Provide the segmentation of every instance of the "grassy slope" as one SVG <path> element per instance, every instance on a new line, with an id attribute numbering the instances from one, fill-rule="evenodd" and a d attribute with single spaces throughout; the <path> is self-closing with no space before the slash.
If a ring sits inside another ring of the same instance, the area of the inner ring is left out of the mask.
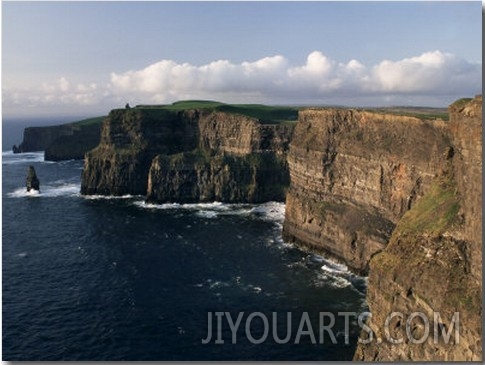
<path id="1" fill-rule="evenodd" d="M 90 118 L 75 122 L 71 123 L 76 126 L 81 127 L 98 124 L 101 124 L 105 116 L 100 116 L 98 117 Z"/>
<path id="2" fill-rule="evenodd" d="M 215 101 L 205 100 L 188 100 L 184 101 L 180 101 L 165 105 L 137 105 L 134 109 L 148 109 L 154 111 L 180 111 L 190 109 L 201 109 L 219 111 L 228 113 L 239 114 L 249 117 L 258 119 L 263 123 L 286 123 L 296 122 L 298 118 L 298 111 L 308 107 L 272 106 L 257 104 L 227 104 Z M 448 120 L 448 114 L 445 108 L 398 107 L 390 107 L 388 108 L 364 108 L 364 110 L 413 116 L 422 119 L 439 119 Z M 101 116 L 68 123 L 79 127 L 83 127 L 97 124 L 101 124 L 105 116 Z"/>
<path id="3" fill-rule="evenodd" d="M 276 106 L 269 106 L 258 104 L 226 104 L 214 101 L 192 100 L 181 101 L 168 105 L 139 105 L 134 108 L 141 109 L 179 111 L 190 109 L 203 109 L 243 115 L 249 117 L 258 119 L 263 123 L 275 123 L 296 121 L 298 118 L 298 108 L 294 107 Z"/>

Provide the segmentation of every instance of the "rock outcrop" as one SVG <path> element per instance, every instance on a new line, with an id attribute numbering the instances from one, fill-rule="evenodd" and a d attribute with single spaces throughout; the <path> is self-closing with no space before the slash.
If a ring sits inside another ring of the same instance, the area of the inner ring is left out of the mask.
<path id="1" fill-rule="evenodd" d="M 259 202 L 271 200 L 284 201 L 286 189 L 290 183 L 286 160 L 286 154 L 293 126 L 287 123 L 263 124 L 258 119 L 238 114 L 199 109 L 176 111 L 152 108 L 133 108 L 112 111 L 104 122 L 100 145 L 86 156 L 81 190 L 82 194 L 122 195 L 127 194 L 146 195 L 148 202 L 195 202 L 216 200 L 226 202 Z"/>
<path id="2" fill-rule="evenodd" d="M 174 112 L 156 109 L 132 109 L 116 109 L 110 112 L 103 122 L 100 144 L 94 149 L 86 154 L 81 187 L 81 194 L 118 195 L 130 194 L 137 195 L 145 195 L 147 191 L 148 174 L 152 160 L 158 154 L 173 154 L 196 148 L 198 140 L 197 111 L 183 112 Z"/>
<path id="3" fill-rule="evenodd" d="M 101 131 L 101 122 L 96 122 L 83 126 L 74 126 L 72 129 L 70 134 L 61 135 L 51 143 L 46 146 L 44 152 L 44 159 L 48 161 L 56 161 L 76 159 L 83 159 L 86 153 L 94 148 L 99 144 Z"/>
<path id="4" fill-rule="evenodd" d="M 19 153 L 32 152 L 43 151 L 60 136 L 69 134 L 71 131 L 69 127 L 65 125 L 61 125 L 57 126 L 29 127 L 24 129 L 23 139 L 19 146 L 15 149 L 14 148 L 14 153 Z"/>
<path id="5" fill-rule="evenodd" d="M 335 109 L 316 109 L 302 111 L 291 142 L 288 157 L 291 182 L 286 201 L 286 213 L 283 234 L 285 239 L 327 254 L 343 261 L 357 273 L 367 273 L 370 258 L 385 247 L 399 218 L 414 205 L 417 199 L 422 196 L 439 170 L 439 162 L 449 145 L 446 124 L 442 120 L 427 121 L 412 117 L 353 110 Z"/>
<path id="6" fill-rule="evenodd" d="M 374 341 L 359 344 L 354 359 L 368 361 L 404 361 L 408 360 L 429 361 L 478 361 L 482 360 L 482 194 L 482 97 L 478 96 L 472 100 L 460 100 L 449 107 L 452 149 L 442 160 L 440 173 L 426 193 L 399 221 L 385 250 L 378 254 L 371 260 L 367 299 L 372 317 L 367 323 L 374 333 Z M 422 313 L 428 324 L 421 318 L 410 319 L 413 313 Z M 392 312 L 402 313 L 386 323 Z M 391 343 L 397 338 L 401 343 Z M 435 327 L 438 334 L 435 339 Z"/>
<path id="7" fill-rule="evenodd" d="M 27 192 L 30 192 L 31 190 L 40 191 L 40 183 L 36 173 L 35 169 L 31 164 L 28 169 L 26 180 L 26 184 Z"/>
<path id="8" fill-rule="evenodd" d="M 44 151 L 45 160 L 56 161 L 74 159 L 83 159 L 86 152 L 94 148 L 99 144 L 102 118 L 94 118 L 77 122 L 53 126 L 37 127 L 31 127 L 25 128 L 22 143 L 18 146 L 12 146 L 13 153 L 19 153 Z"/>

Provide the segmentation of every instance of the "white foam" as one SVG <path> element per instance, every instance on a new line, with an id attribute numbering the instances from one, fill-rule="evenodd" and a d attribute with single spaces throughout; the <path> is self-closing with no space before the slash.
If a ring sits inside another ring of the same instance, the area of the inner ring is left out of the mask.
<path id="1" fill-rule="evenodd" d="M 333 279 L 330 281 L 330 285 L 336 288 L 345 288 L 351 285 L 351 282 L 345 278 L 344 277 L 336 276 L 331 278 Z"/>
<path id="2" fill-rule="evenodd" d="M 325 259 L 321 258 L 324 263 L 324 265 L 320 268 L 323 270 L 330 273 L 339 274 L 349 274 L 351 273 L 346 265 L 328 260 L 329 259 Z"/>
<path id="3" fill-rule="evenodd" d="M 13 191 L 14 192 L 7 193 L 7 196 L 13 198 L 36 197 L 40 196 L 40 192 L 36 190 L 33 189 L 29 191 L 26 190 L 26 187 L 21 187 L 23 188 L 18 188 Z"/>
<path id="4" fill-rule="evenodd" d="M 285 204 L 280 202 L 268 202 L 257 206 L 251 209 L 249 213 L 253 215 L 259 216 L 264 219 L 273 221 L 283 223 L 285 216 Z"/>
<path id="5" fill-rule="evenodd" d="M 9 164 L 28 163 L 38 162 L 51 163 L 56 163 L 52 161 L 44 161 L 44 151 L 23 153 L 15 154 L 11 151 L 7 151 L 2 153 L 2 164 L 9 165 Z"/>
<path id="6" fill-rule="evenodd" d="M 51 186 L 47 185 L 44 189 L 41 185 L 41 195 L 47 197 L 71 196 L 80 196 L 80 184 L 72 183 L 65 183 L 57 186 Z"/>
<path id="7" fill-rule="evenodd" d="M 125 194 L 125 195 L 118 196 L 112 195 L 82 195 L 83 198 L 87 200 L 105 200 L 124 199 L 132 199 L 141 197 L 129 194 Z"/>
<path id="8" fill-rule="evenodd" d="M 201 217 L 211 219 L 223 215 L 237 215 L 257 218 L 274 222 L 281 228 L 281 224 L 284 220 L 285 208 L 285 203 L 271 202 L 257 205 L 251 204 L 233 204 L 217 202 L 205 203 L 193 203 L 189 204 L 171 203 L 158 204 L 148 203 L 142 201 L 138 201 L 133 203 L 140 208 L 158 210 L 180 210 L 193 211 L 197 215 Z"/>
<path id="9" fill-rule="evenodd" d="M 219 215 L 218 212 L 214 211 L 206 210 L 201 210 L 196 213 L 196 215 L 197 215 L 204 218 L 210 218 L 208 219 L 215 218 Z"/>
<path id="10" fill-rule="evenodd" d="M 41 187 L 40 191 L 35 190 L 31 189 L 28 193 L 25 187 L 18 188 L 11 192 L 6 194 L 8 197 L 15 198 L 35 197 L 40 198 L 47 197 L 52 198 L 50 197 L 73 196 L 79 196 L 80 184 L 72 183 L 65 183 L 56 185 L 51 184 L 47 185 Z"/>

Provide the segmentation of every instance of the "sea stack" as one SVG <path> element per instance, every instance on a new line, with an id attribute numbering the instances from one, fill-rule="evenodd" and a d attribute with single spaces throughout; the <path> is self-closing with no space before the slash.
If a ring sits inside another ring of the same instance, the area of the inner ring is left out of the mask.
<path id="1" fill-rule="evenodd" d="M 28 169 L 28 171 L 26 181 L 27 192 L 30 192 L 33 188 L 33 190 L 40 191 L 40 184 L 36 174 L 35 169 L 31 164 Z"/>

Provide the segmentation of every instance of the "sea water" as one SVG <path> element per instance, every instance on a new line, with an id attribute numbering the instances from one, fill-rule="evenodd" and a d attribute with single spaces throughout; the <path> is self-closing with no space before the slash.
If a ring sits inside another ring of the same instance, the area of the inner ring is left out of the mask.
<path id="1" fill-rule="evenodd" d="M 360 329 L 352 316 L 347 331 L 338 312 L 365 312 L 365 278 L 353 275 L 345 267 L 283 242 L 281 236 L 285 205 L 273 202 L 258 205 L 213 203 L 205 204 L 145 204 L 143 196 L 108 197 L 79 195 L 83 161 L 46 162 L 42 152 L 18 154 L 2 152 L 3 348 L 3 360 L 315 360 L 351 360 Z M 336 320 L 333 330 L 336 344 L 327 336 L 319 338 L 319 313 L 334 313 Z M 29 164 L 35 167 L 40 183 L 40 193 L 26 193 L 25 180 Z M 239 315 L 241 320 L 238 330 L 233 333 L 227 321 L 229 316 L 235 322 Z M 274 329 L 280 339 L 290 334 L 288 342 L 278 344 L 273 337 Z M 279 320 L 273 329 L 273 315 Z"/>

